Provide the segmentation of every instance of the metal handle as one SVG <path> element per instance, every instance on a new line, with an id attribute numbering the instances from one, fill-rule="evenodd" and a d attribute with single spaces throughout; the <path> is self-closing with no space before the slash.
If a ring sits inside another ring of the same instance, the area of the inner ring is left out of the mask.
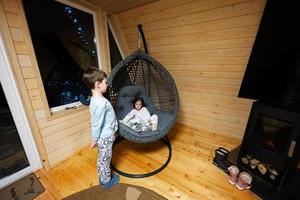
<path id="1" fill-rule="evenodd" d="M 142 38 L 144 49 L 147 54 L 148 52 L 148 50 L 144 34 L 142 26 L 142 24 L 139 24 L 137 25 L 138 31 L 139 36 L 143 37 Z M 140 40 L 139 42 L 139 48 L 140 46 Z"/>

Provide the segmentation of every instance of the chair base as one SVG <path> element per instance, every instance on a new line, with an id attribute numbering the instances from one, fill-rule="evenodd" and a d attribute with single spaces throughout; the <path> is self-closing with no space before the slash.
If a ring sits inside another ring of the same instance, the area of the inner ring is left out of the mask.
<path id="1" fill-rule="evenodd" d="M 165 136 L 165 137 L 161 139 L 167 146 L 169 150 L 169 153 L 168 158 L 164 164 L 159 168 L 151 172 L 143 174 L 132 174 L 124 172 L 118 169 L 111 163 L 111 166 L 112 170 L 121 175 L 126 177 L 133 178 L 143 178 L 152 176 L 160 172 L 165 168 L 166 168 L 170 161 L 172 156 L 172 149 L 171 144 L 167 136 Z M 122 139 L 124 139 L 120 136 L 118 136 L 114 144 L 115 145 Z"/>

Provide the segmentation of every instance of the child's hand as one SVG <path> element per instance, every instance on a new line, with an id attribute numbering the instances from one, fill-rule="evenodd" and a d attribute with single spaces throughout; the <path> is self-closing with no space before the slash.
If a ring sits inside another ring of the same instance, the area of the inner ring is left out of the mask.
<path id="1" fill-rule="evenodd" d="M 89 149 L 91 150 L 92 149 L 97 145 L 97 142 L 93 140 L 92 141 Z"/>

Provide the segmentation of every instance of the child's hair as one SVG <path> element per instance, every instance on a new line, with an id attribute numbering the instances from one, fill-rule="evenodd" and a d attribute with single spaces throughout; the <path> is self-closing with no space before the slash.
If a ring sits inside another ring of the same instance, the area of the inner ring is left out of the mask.
<path id="1" fill-rule="evenodd" d="M 102 70 L 95 67 L 90 67 L 92 68 L 88 68 L 84 73 L 82 79 L 83 83 L 90 89 L 94 89 L 95 85 L 95 82 L 100 81 L 98 82 L 102 82 L 106 77 L 107 79 L 107 74 L 103 71 Z"/>
<path id="2" fill-rule="evenodd" d="M 142 105 L 143 108 L 145 106 L 143 98 L 139 96 L 135 97 L 135 98 L 132 103 L 133 103 L 133 107 L 135 107 L 135 103 L 138 101 L 141 101 Z"/>

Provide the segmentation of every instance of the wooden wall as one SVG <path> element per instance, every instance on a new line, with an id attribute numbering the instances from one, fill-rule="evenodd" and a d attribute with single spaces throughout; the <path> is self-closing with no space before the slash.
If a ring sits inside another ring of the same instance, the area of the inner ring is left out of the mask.
<path id="1" fill-rule="evenodd" d="M 181 104 L 178 122 L 219 134 L 226 134 L 242 138 L 252 104 L 250 100 L 237 98 L 238 93 L 247 63 L 266 1 L 264 0 L 161 0 L 151 4 L 124 12 L 117 15 L 120 24 L 131 52 L 138 48 L 137 31 L 136 24 L 142 24 L 150 54 L 165 66 L 173 76 L 179 89 Z"/>
<path id="2" fill-rule="evenodd" d="M 73 155 L 89 144 L 91 135 L 90 132 L 89 112 L 88 107 L 84 106 L 74 110 L 63 111 L 55 114 L 51 114 L 48 105 L 40 75 L 27 24 L 21 0 L 0 0 L 1 30 L 5 32 L 5 39 L 13 69 L 24 101 L 24 105 L 30 120 L 31 127 L 40 151 L 41 156 L 45 167 L 49 168 L 54 166 Z M 109 63 L 107 33 L 107 25 L 106 12 L 96 7 L 89 7 L 97 12 L 98 37 L 100 40 L 100 47 L 105 50 L 101 52 L 102 64 L 107 71 Z"/>

